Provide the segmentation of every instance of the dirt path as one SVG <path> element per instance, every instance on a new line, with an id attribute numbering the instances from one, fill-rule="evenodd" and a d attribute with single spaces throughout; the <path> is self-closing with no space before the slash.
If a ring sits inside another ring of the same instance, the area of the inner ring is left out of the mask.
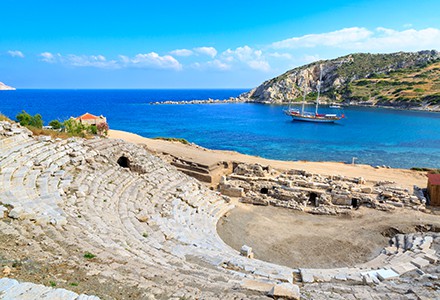
<path id="1" fill-rule="evenodd" d="M 389 237 L 383 235 L 392 227 L 402 232 L 414 232 L 417 225 L 424 224 L 436 224 L 440 227 L 440 219 L 436 216 L 408 210 L 397 210 L 391 213 L 366 208 L 362 208 L 353 212 L 353 216 L 319 216 L 282 208 L 245 205 L 240 205 L 220 220 L 217 226 L 218 233 L 226 243 L 238 250 L 245 244 L 253 248 L 256 258 L 267 261 L 296 268 L 300 267 L 319 268 L 346 267 L 365 262 L 377 256 L 384 246 L 388 245 Z"/>
<path id="2" fill-rule="evenodd" d="M 225 161 L 229 162 L 234 161 L 248 163 L 258 163 L 264 165 L 269 165 L 279 170 L 300 169 L 315 173 L 326 175 L 342 175 L 350 177 L 362 177 L 367 180 L 374 181 L 394 181 L 399 185 L 406 188 L 412 189 L 414 184 L 425 188 L 427 184 L 427 178 L 425 172 L 419 172 L 403 169 L 391 169 L 381 168 L 377 169 L 367 165 L 353 165 L 337 162 L 319 162 L 297 161 L 285 161 L 271 160 L 242 154 L 237 152 L 206 149 L 195 145 L 187 145 L 177 142 L 173 142 L 146 138 L 132 133 L 110 129 L 108 137 L 122 139 L 129 142 L 146 145 L 151 150 L 160 153 L 170 154 L 174 156 L 206 165 L 213 165 L 219 162 Z"/>

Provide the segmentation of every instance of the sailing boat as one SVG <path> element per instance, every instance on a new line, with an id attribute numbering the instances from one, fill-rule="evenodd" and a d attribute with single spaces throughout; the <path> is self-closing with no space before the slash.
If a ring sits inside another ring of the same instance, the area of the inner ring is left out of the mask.
<path id="1" fill-rule="evenodd" d="M 291 116 L 294 121 L 302 121 L 322 123 L 333 123 L 342 119 L 345 117 L 343 114 L 339 116 L 336 114 L 322 114 L 318 113 L 319 102 L 320 92 L 320 88 L 322 80 L 322 66 L 320 66 L 320 77 L 317 88 L 318 92 L 316 102 L 315 113 L 309 112 L 304 112 L 304 108 L 306 97 L 306 86 L 308 82 L 304 81 L 304 90 L 303 101 L 301 111 L 289 109 L 284 112 L 288 115 Z"/>

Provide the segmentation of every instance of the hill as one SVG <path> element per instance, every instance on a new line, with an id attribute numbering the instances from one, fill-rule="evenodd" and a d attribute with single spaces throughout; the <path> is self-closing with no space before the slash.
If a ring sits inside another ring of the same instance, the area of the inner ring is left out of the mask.
<path id="1" fill-rule="evenodd" d="M 240 100 L 264 103 L 285 103 L 291 101 L 302 101 L 304 82 L 307 86 L 307 102 L 315 100 L 321 65 L 323 72 L 321 90 L 323 102 L 340 102 L 344 104 L 380 106 L 392 106 L 402 108 L 436 110 L 440 110 L 440 55 L 438 51 L 401 52 L 389 54 L 376 54 L 362 53 L 352 54 L 334 59 L 319 61 L 290 70 L 279 76 L 265 82 L 247 93 L 241 95 Z"/>
<path id="2" fill-rule="evenodd" d="M 1 82 L 0 83 L 0 90 L 15 90 L 15 88 L 8 86 Z"/>

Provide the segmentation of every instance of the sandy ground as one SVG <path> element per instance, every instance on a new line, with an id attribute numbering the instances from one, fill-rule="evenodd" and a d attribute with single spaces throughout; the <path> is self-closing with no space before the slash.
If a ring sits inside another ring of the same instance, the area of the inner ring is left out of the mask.
<path id="1" fill-rule="evenodd" d="M 360 263 L 364 263 L 378 255 L 381 250 L 388 245 L 389 237 L 399 232 L 404 233 L 416 232 L 416 225 L 434 224 L 440 228 L 440 217 L 406 209 L 399 209 L 392 212 L 385 212 L 363 207 L 353 212 L 353 216 L 324 216 L 312 215 L 302 212 L 269 206 L 267 207 L 238 204 L 238 207 L 222 218 L 217 225 L 217 231 L 224 241 L 236 250 L 240 249 L 243 244 L 253 247 L 255 258 L 295 268 L 303 267 L 315 268 L 349 267 Z"/>
<path id="2" fill-rule="evenodd" d="M 325 175 L 342 175 L 350 177 L 362 177 L 367 180 L 374 181 L 394 181 L 399 185 L 411 189 L 415 185 L 422 187 L 426 187 L 427 183 L 427 178 L 424 172 L 419 172 L 403 169 L 390 169 L 382 168 L 376 169 L 368 165 L 353 165 L 337 162 L 320 162 L 298 161 L 282 161 L 265 159 L 260 157 L 251 156 L 231 151 L 211 150 L 193 145 L 185 145 L 181 143 L 150 139 L 132 133 L 110 129 L 108 137 L 122 139 L 129 142 L 140 144 L 144 144 L 151 150 L 160 153 L 170 154 L 177 157 L 207 165 L 213 165 L 221 161 L 232 161 L 250 163 L 258 163 L 264 165 L 268 165 L 280 170 L 297 169 Z"/>

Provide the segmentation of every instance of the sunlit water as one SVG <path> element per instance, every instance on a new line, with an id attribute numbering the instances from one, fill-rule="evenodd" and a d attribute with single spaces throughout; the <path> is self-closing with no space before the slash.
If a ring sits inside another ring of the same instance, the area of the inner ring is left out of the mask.
<path id="1" fill-rule="evenodd" d="M 344 113 L 348 117 L 339 124 L 323 124 L 295 122 L 282 113 L 283 107 L 257 104 L 164 105 L 152 105 L 148 103 L 161 100 L 223 99 L 238 95 L 245 90 L 19 90 L 0 92 L 0 112 L 14 118 L 22 109 L 32 114 L 40 113 L 46 123 L 54 118 L 62 120 L 88 112 L 99 115 L 105 115 L 111 128 L 133 132 L 146 137 L 180 137 L 208 148 L 233 150 L 252 155 L 281 160 L 338 161 L 350 162 L 353 157 L 358 157 L 357 162 L 374 165 L 386 165 L 405 168 L 416 167 L 440 167 L 440 113 L 418 112 L 371 108 L 348 108 L 337 110 L 321 107 L 320 112 Z"/>

